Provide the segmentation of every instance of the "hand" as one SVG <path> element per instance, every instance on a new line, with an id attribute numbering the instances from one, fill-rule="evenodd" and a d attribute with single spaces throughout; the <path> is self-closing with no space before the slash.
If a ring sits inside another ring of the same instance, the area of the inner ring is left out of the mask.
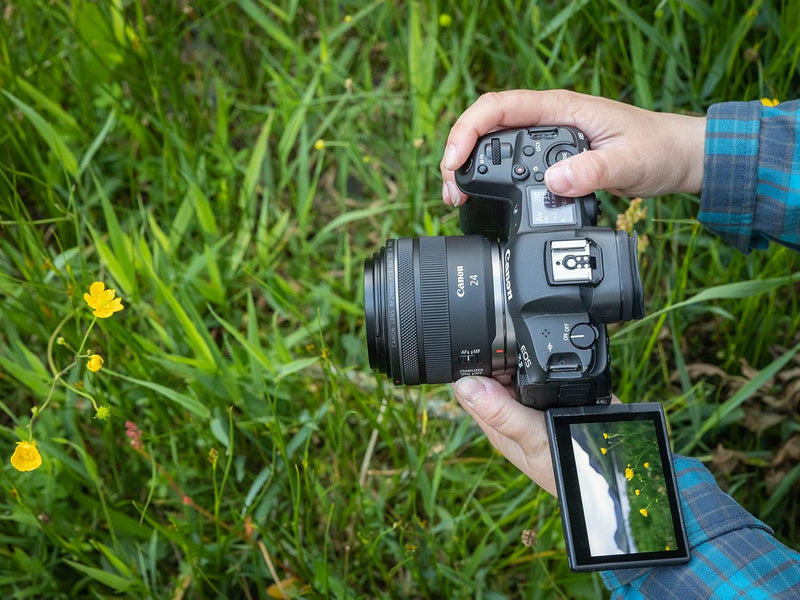
<path id="1" fill-rule="evenodd" d="M 699 193 L 702 185 L 705 131 L 705 118 L 649 111 L 608 99 L 562 90 L 539 91 L 518 90 L 484 94 L 460 116 L 450 131 L 440 168 L 444 182 L 443 197 L 445 203 L 457 206 L 468 198 L 456 188 L 454 171 L 465 162 L 479 137 L 494 130 L 533 125 L 572 125 L 583 131 L 589 141 L 591 150 L 558 162 L 545 172 L 545 184 L 550 191 L 561 196 L 578 197 L 603 188 L 616 195 L 652 197 L 675 192 Z"/>
<path id="2" fill-rule="evenodd" d="M 555 496 L 557 495 L 544 411 L 527 407 L 518 402 L 510 388 L 493 379 L 484 377 L 466 377 L 456 381 L 453 385 L 455 395 L 460 404 L 473 418 L 485 433 L 492 444 L 499 451 L 513 464 L 546 491 Z M 613 395 L 611 403 L 620 403 L 619 399 Z"/>
<path id="3" fill-rule="evenodd" d="M 514 465 L 550 494 L 556 495 L 555 480 L 544 416 L 544 412 L 520 404 L 515 398 L 512 391 L 494 379 L 483 377 L 466 377 L 456 381 L 453 385 L 455 396 L 464 409 L 469 413 L 485 433 L 492 444 L 498 450 Z"/>

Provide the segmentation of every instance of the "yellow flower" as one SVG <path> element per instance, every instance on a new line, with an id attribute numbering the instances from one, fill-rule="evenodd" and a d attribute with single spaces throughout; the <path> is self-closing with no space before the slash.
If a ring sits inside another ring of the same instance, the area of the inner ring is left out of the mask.
<path id="1" fill-rule="evenodd" d="M 322 139 L 318 139 L 314 144 L 314 148 L 319 151 L 324 149 L 326 144 L 324 140 Z"/>
<path id="2" fill-rule="evenodd" d="M 93 313 L 96 318 L 108 318 L 114 313 L 123 310 L 123 306 L 120 298 L 115 298 L 116 291 L 112 289 L 105 289 L 105 285 L 101 282 L 93 282 L 90 287 L 89 294 L 84 293 L 84 299 L 91 308 L 94 309 Z"/>
<path id="3" fill-rule="evenodd" d="M 603 447 L 601 447 L 600 450 L 603 455 L 605 455 L 607 452 L 607 448 Z"/>
<path id="4" fill-rule="evenodd" d="M 639 489 L 635 489 L 635 495 L 639 496 L 641 492 L 641 490 Z"/>
<path id="5" fill-rule="evenodd" d="M 452 26 L 452 16 L 445 13 L 439 15 L 438 21 L 440 26 L 444 28 Z"/>
<path id="6" fill-rule="evenodd" d="M 100 370 L 104 363 L 104 359 L 98 354 L 92 354 L 89 359 L 87 364 L 87 368 L 92 372 L 96 372 Z"/>
<path id="7" fill-rule="evenodd" d="M 629 467 L 628 466 L 625 470 L 625 474 L 626 480 L 630 481 L 633 478 L 634 474 L 633 470 Z"/>
<path id="8" fill-rule="evenodd" d="M 37 469 L 42 463 L 42 458 L 36 446 L 36 440 L 29 441 L 31 442 L 23 441 L 17 442 L 15 450 L 10 460 L 13 467 L 20 472 L 25 472 Z"/>
<path id="9" fill-rule="evenodd" d="M 648 517 L 648 512 L 646 508 L 643 508 L 639 510 L 640 514 L 641 514 L 645 517 Z"/>
<path id="10" fill-rule="evenodd" d="M 649 468 L 649 462 L 644 462 L 643 465 L 645 468 Z"/>
<path id="11" fill-rule="evenodd" d="M 761 102 L 763 106 L 771 107 L 779 104 L 779 100 L 777 99 L 772 99 L 764 97 L 765 98 L 761 98 Z"/>
<path id="12" fill-rule="evenodd" d="M 609 434 L 605 432 L 602 434 L 604 439 L 609 439 Z"/>

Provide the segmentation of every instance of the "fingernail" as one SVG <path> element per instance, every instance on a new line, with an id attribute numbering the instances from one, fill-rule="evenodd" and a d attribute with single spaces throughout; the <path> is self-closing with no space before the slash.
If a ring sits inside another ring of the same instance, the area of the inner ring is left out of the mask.
<path id="1" fill-rule="evenodd" d="M 458 165 L 455 164 L 457 155 L 456 147 L 451 144 L 446 147 L 443 161 L 443 165 L 445 169 L 450 170 L 454 170 Z"/>
<path id="2" fill-rule="evenodd" d="M 547 188 L 552 192 L 558 194 L 567 194 L 573 189 L 574 183 L 574 174 L 571 167 L 567 162 L 563 164 L 556 164 L 549 168 L 545 173 L 545 183 Z"/>
<path id="3" fill-rule="evenodd" d="M 460 195 L 457 187 L 455 183 L 449 181 L 445 183 L 447 191 L 448 196 L 450 200 L 450 204 L 455 207 L 459 206 L 460 200 Z"/>
<path id="4" fill-rule="evenodd" d="M 472 377 L 464 377 L 456 381 L 453 388 L 456 395 L 460 400 L 469 406 L 473 406 L 487 391 L 485 385 L 480 379 Z"/>

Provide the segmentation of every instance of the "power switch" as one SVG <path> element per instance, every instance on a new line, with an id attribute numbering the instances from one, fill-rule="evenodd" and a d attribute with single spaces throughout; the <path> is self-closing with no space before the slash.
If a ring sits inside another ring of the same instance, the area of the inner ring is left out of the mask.
<path id="1" fill-rule="evenodd" d="M 569 338 L 573 346 L 581 350 L 585 350 L 591 348 L 596 341 L 597 335 L 596 330 L 589 323 L 581 323 L 574 326 L 570 331 Z"/>

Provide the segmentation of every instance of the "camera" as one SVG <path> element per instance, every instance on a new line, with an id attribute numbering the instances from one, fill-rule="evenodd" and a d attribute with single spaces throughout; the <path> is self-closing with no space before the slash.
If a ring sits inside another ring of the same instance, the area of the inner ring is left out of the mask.
<path id="1" fill-rule="evenodd" d="M 583 132 L 568 126 L 539 126 L 498 131 L 481 137 L 464 165 L 456 173 L 456 183 L 469 198 L 460 209 L 460 227 L 465 235 L 391 239 L 365 263 L 364 279 L 366 330 L 370 366 L 388 375 L 398 385 L 450 382 L 467 375 L 511 376 L 518 401 L 541 411 L 552 407 L 609 404 L 612 395 L 607 324 L 641 318 L 644 314 L 642 285 L 639 273 L 636 236 L 596 224 L 602 209 L 594 194 L 572 199 L 551 194 L 544 185 L 544 170 L 561 160 L 590 148 Z"/>

